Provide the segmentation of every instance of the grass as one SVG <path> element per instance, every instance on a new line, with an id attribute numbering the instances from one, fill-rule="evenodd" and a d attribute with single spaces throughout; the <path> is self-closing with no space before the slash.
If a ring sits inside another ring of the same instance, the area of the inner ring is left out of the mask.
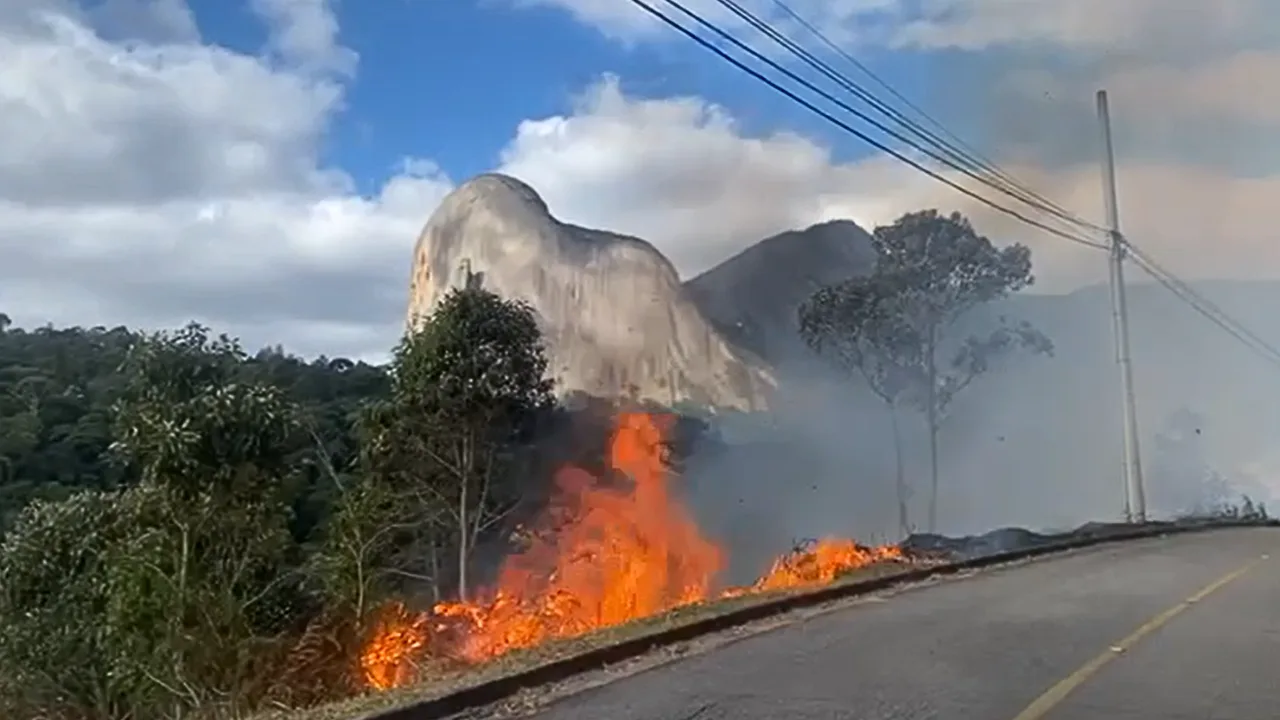
<path id="1" fill-rule="evenodd" d="M 685 606 L 672 611 L 575 637 L 552 641 L 536 647 L 511 652 L 484 664 L 458 669 L 442 669 L 422 682 L 386 691 L 373 691 L 357 697 L 311 708 L 289 711 L 279 711 L 259 716 L 254 720 L 359 720 L 428 700 L 436 699 L 467 688 L 532 669 L 539 666 L 630 640 L 659 633 L 747 607 L 764 603 L 783 597 L 813 591 L 813 586 L 742 596 Z M 855 570 L 839 578 L 833 585 L 842 585 L 900 573 L 917 566 L 898 563 L 880 563 Z"/>

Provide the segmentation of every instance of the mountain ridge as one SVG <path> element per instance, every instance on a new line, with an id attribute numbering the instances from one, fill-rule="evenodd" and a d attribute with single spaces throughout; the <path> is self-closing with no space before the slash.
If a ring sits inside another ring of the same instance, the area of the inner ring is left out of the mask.
<path id="1" fill-rule="evenodd" d="M 741 346 L 774 364 L 787 360 L 796 361 L 806 352 L 795 333 L 797 308 L 808 296 L 822 286 L 841 281 L 873 269 L 875 259 L 870 234 L 851 220 L 832 220 L 797 230 L 786 231 L 761 240 L 684 283 L 694 301 L 720 330 Z"/>

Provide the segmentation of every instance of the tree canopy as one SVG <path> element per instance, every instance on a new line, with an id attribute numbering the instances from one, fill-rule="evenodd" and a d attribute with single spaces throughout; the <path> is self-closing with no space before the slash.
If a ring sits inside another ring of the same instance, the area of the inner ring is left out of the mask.
<path id="1" fill-rule="evenodd" d="M 422 327 L 404 337 L 387 368 L 329 357 L 305 362 L 272 348 L 250 355 L 235 340 L 194 324 L 171 332 L 145 334 L 118 328 L 18 330 L 5 320 L 0 329 L 0 666 L 0 716 L 84 720 L 180 717 L 212 708 L 234 717 L 274 704 L 300 706 L 357 692 L 364 686 L 352 666 L 380 610 L 419 596 L 424 583 L 439 597 L 465 595 L 478 545 L 506 543 L 510 514 L 532 491 L 524 471 L 535 459 L 531 441 L 557 418 L 536 318 L 529 307 L 472 287 L 448 295 Z"/>
<path id="2" fill-rule="evenodd" d="M 19 329 L 6 323 L 0 333 L 0 535 L 21 509 L 34 499 L 63 499 L 79 489 L 116 489 L 136 481 L 141 468 L 107 460 L 111 443 L 115 440 L 116 404 L 142 379 L 121 370 L 142 358 L 129 355 L 146 335 L 120 327 Z M 356 459 L 357 441 L 353 424 L 356 412 L 365 402 L 387 396 L 391 382 L 384 368 L 342 358 L 320 357 L 308 362 L 273 348 L 250 355 L 228 346 L 220 361 L 200 371 L 225 373 L 239 382 L 264 384 L 279 389 L 290 402 L 297 404 L 300 428 L 287 439 L 288 462 L 303 466 L 294 524 L 303 536 L 318 522 L 332 484 L 323 480 L 323 463 L 343 468 Z M 205 351 L 231 340 L 210 338 L 204 330 Z"/>
<path id="3" fill-rule="evenodd" d="M 368 408 L 364 425 L 368 438 L 365 466 L 369 476 L 387 486 L 388 497 L 401 497 L 400 506 L 409 516 L 394 521 L 412 528 L 415 538 L 399 543 L 404 548 L 419 548 L 420 558 L 430 558 L 430 567 L 418 569 L 419 577 L 429 582 L 437 597 L 440 593 L 441 577 L 447 574 L 463 598 L 468 594 L 471 559 L 475 545 L 521 502 L 521 488 L 516 484 L 518 453 L 536 430 L 536 425 L 553 407 L 552 384 L 546 377 L 547 360 L 534 313 L 526 304 L 504 299 L 481 289 L 470 288 L 448 292 L 421 328 L 406 335 L 393 354 L 390 397 Z M 441 532 L 450 536 L 457 555 L 447 573 L 438 553 Z"/>
<path id="4" fill-rule="evenodd" d="M 900 522 L 906 524 L 905 497 L 897 408 L 904 403 L 923 412 L 927 422 L 931 473 L 927 526 L 936 529 L 938 473 L 937 433 L 956 396 L 987 371 L 997 359 L 1017 349 L 1050 355 L 1053 345 L 1048 338 L 1027 323 L 999 317 L 994 326 L 976 334 L 955 334 L 958 321 L 979 305 L 996 301 L 1033 284 L 1030 250 L 1020 243 L 998 248 L 959 213 L 943 215 L 932 209 L 904 215 L 890 225 L 876 228 L 871 237 L 877 260 L 871 273 L 819 289 L 799 308 L 799 332 L 812 348 L 833 358 L 842 368 L 860 375 L 890 409 L 898 458 Z"/>

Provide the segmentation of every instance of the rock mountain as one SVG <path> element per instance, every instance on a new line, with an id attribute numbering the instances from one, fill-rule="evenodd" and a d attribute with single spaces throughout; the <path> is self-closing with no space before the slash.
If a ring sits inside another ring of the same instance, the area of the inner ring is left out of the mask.
<path id="1" fill-rule="evenodd" d="M 765 239 L 686 282 L 686 290 L 706 316 L 733 341 L 775 365 L 808 359 L 810 353 L 799 340 L 796 328 L 798 306 L 819 288 L 871 270 L 875 261 L 870 235 L 855 223 L 844 219 L 815 225 L 805 230 L 788 231 Z"/>
<path id="2" fill-rule="evenodd" d="M 563 223 L 552 216 L 543 200 L 526 184 L 507 176 L 486 173 L 463 184 L 444 199 L 420 233 L 414 252 L 407 321 L 410 327 L 420 323 L 448 289 L 475 283 L 502 296 L 527 301 L 538 314 L 548 346 L 550 370 L 562 394 L 578 392 L 600 397 L 635 396 L 670 406 L 680 402 L 750 411 L 766 407 L 773 380 L 767 366 L 752 353 L 736 345 L 707 318 L 682 285 L 675 268 L 655 247 L 640 239 Z"/>
<path id="3" fill-rule="evenodd" d="M 408 322 L 417 323 L 447 288 L 477 281 L 500 294 L 529 301 L 543 322 L 555 374 L 563 390 L 602 396 L 624 395 L 634 385 L 640 396 L 665 404 L 686 402 L 740 409 L 770 408 L 778 440 L 801 444 L 806 476 L 841 522 L 865 503 L 865 521 L 891 516 L 892 498 L 871 501 L 867 488 L 887 488 L 889 437 L 882 406 L 872 397 L 850 398 L 838 393 L 848 380 L 822 376 L 795 339 L 794 310 L 815 286 L 868 271 L 872 259 L 867 234 L 851 222 L 834 222 L 769 238 L 683 284 L 669 262 L 645 241 L 558 222 L 531 188 L 508 177 L 485 174 L 457 188 L 430 218 L 415 249 Z M 969 531 L 1009 522 L 1049 526 L 1069 525 L 1117 508 L 1120 459 L 1119 404 L 1106 286 L 1060 295 L 1021 294 L 973 313 L 975 327 L 1002 315 L 1028 320 L 1055 340 L 1054 357 L 1013 357 L 965 392 L 953 411 L 965 421 L 948 424 L 941 439 L 946 473 L 941 502 L 954 531 Z M 1258 400 L 1280 397 L 1280 372 L 1196 314 L 1159 286 L 1135 283 L 1129 295 L 1135 370 L 1144 456 L 1154 452 L 1153 440 L 1170 414 L 1185 406 L 1206 416 L 1203 438 L 1212 466 L 1234 476 L 1253 478 L 1280 499 L 1280 454 L 1273 440 L 1280 431 L 1280 403 Z M 760 521 L 746 531 L 759 534 L 759 523 L 791 513 L 807 523 L 781 530 L 810 533 L 816 506 L 791 487 L 799 466 L 752 457 L 722 472 L 745 497 L 755 497 Z M 1198 289 L 1247 326 L 1280 347 L 1280 328 L 1272 311 L 1280 302 L 1280 282 L 1197 283 Z M 1153 509 L 1175 505 L 1150 462 L 1147 490 Z M 769 449 L 768 458 L 792 457 Z M 848 489 L 843 505 L 835 488 Z M 708 506 L 724 501 L 718 492 Z"/>

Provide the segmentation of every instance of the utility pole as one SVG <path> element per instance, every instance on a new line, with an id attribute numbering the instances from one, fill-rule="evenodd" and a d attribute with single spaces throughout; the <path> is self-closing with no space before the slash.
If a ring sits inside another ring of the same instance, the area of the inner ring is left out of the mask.
<path id="1" fill-rule="evenodd" d="M 1146 504 L 1140 455 L 1136 407 L 1131 364 L 1127 305 L 1123 271 L 1123 263 L 1126 253 L 1125 242 L 1120 229 L 1116 185 L 1114 154 L 1107 93 L 1100 89 L 1097 93 L 1097 109 L 1101 131 L 1104 201 L 1107 225 L 1110 237 L 1110 281 L 1113 323 L 1116 357 L 1121 376 L 1123 419 L 1125 504 L 1125 515 L 1128 522 L 1146 522 Z"/>

